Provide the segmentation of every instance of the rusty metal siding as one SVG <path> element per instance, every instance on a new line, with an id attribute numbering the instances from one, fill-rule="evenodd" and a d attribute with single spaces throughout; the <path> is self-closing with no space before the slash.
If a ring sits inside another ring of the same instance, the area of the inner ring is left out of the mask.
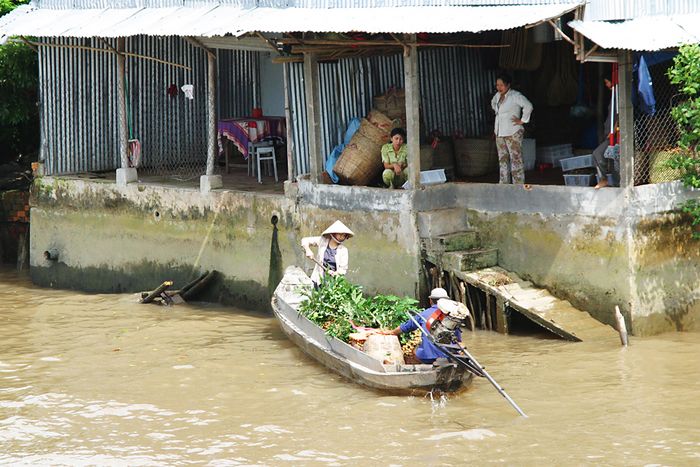
<path id="1" fill-rule="evenodd" d="M 422 139 L 435 130 L 447 135 L 481 136 L 490 132 L 489 102 L 493 92 L 496 71 L 483 68 L 479 50 L 450 48 L 446 49 L 421 49 L 419 58 L 422 120 Z M 345 129 L 352 118 L 365 116 L 371 108 L 373 96 L 384 94 L 391 87 L 404 88 L 403 61 L 401 54 L 387 56 L 342 60 L 320 64 L 319 77 L 321 92 L 321 110 L 322 150 L 325 158 L 343 138 Z M 309 173 L 309 166 L 306 109 L 303 80 L 303 66 L 299 63 L 288 64 L 290 70 L 288 83 L 295 165 L 297 174 Z"/>

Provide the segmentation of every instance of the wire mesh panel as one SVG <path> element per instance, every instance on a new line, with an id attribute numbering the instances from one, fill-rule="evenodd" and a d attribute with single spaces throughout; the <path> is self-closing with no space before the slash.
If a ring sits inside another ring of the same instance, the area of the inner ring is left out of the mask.
<path id="1" fill-rule="evenodd" d="M 127 59 L 127 115 L 129 138 L 133 141 L 138 140 L 141 148 L 141 165 L 138 172 L 152 175 L 170 176 L 179 179 L 195 178 L 204 173 L 207 153 L 207 111 L 206 107 L 207 85 L 207 58 L 203 50 L 177 37 L 158 37 L 136 36 L 127 41 L 127 51 L 162 60 L 156 61 L 136 57 Z M 185 92 L 191 85 L 192 93 Z"/>
<path id="2" fill-rule="evenodd" d="M 653 85 L 653 90 L 656 103 L 654 111 L 643 111 L 639 98 L 635 108 L 634 127 L 635 165 L 634 184 L 639 185 L 671 181 L 679 178 L 679 173 L 667 165 L 668 161 L 678 150 L 678 141 L 680 136 L 675 122 L 671 115 L 671 109 L 680 102 L 681 97 L 676 86 L 672 85 L 665 73 L 672 62 L 666 61 L 649 67 Z"/>

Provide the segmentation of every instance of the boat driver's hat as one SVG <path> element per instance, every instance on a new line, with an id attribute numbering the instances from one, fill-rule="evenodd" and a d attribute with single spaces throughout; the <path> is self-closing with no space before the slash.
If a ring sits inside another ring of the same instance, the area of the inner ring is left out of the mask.
<path id="1" fill-rule="evenodd" d="M 430 299 L 437 300 L 445 298 L 449 298 L 448 294 L 444 288 L 441 288 L 437 287 L 439 288 L 434 288 L 431 292 L 429 296 Z"/>
<path id="2" fill-rule="evenodd" d="M 333 224 L 326 229 L 321 235 L 341 234 L 339 233 L 347 234 L 348 238 L 352 237 L 355 234 L 351 230 L 340 221 L 336 220 Z"/>

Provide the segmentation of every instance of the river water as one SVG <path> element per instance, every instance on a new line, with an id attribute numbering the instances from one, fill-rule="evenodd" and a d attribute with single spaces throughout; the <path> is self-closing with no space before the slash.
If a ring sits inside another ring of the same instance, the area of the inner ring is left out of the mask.
<path id="1" fill-rule="evenodd" d="M 473 353 L 530 417 L 522 419 L 485 379 L 479 379 L 468 391 L 446 397 L 387 395 L 364 388 L 336 376 L 303 355 L 282 333 L 272 316 L 213 305 L 184 305 L 170 308 L 136 304 L 137 295 L 91 295 L 34 287 L 26 277 L 0 271 L 0 465 L 158 465 L 205 464 L 216 465 L 485 465 L 700 465 L 700 333 L 668 334 L 651 338 L 632 338 L 630 348 L 565 342 L 540 336 L 504 336 L 488 332 L 466 333 L 465 341 Z"/>

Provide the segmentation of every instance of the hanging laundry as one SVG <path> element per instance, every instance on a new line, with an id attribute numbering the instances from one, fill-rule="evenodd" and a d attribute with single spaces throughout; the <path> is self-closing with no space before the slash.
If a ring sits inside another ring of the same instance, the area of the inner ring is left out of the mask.
<path id="1" fill-rule="evenodd" d="M 194 99 L 193 94 L 193 85 L 191 84 L 186 84 L 181 87 L 181 88 L 187 99 L 192 100 Z"/>
<path id="2" fill-rule="evenodd" d="M 650 73 L 645 60 L 644 56 L 640 56 L 638 68 L 638 83 L 637 90 L 640 96 L 639 107 L 642 112 L 650 115 L 654 115 L 656 110 L 655 107 L 655 99 L 653 89 L 653 85 Z"/>
<path id="3" fill-rule="evenodd" d="M 169 97 L 176 97 L 178 93 L 179 92 L 176 84 L 171 84 L 168 88 L 166 92 Z"/>

